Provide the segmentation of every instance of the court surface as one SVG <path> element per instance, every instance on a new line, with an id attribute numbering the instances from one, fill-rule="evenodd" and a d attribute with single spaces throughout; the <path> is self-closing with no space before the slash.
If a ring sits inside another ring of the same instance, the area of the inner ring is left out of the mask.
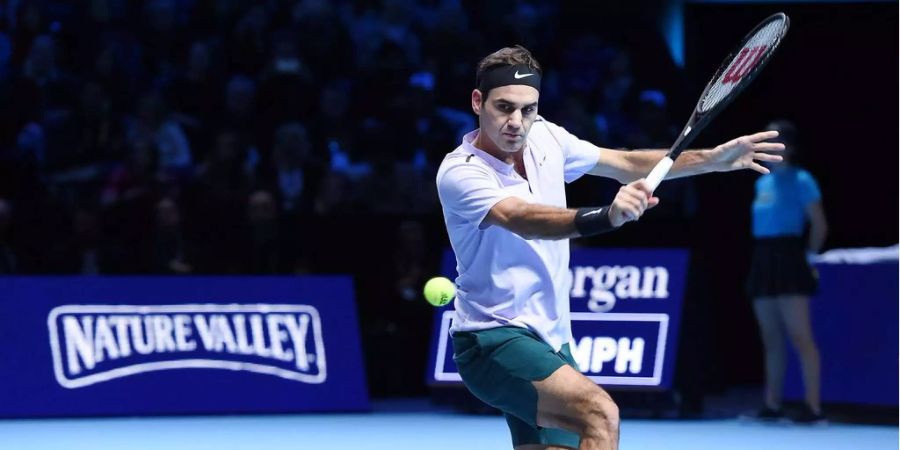
<path id="1" fill-rule="evenodd" d="M 372 413 L 346 414 L 124 418 L 16 420 L 0 420 L 0 449 L 119 450 L 164 449 L 168 450 L 289 449 L 316 449 L 467 450 L 511 448 L 503 419 L 499 416 L 467 415 L 449 412 L 421 411 L 377 411 Z M 808 449 L 858 450 L 895 449 L 899 446 L 897 426 L 835 424 L 813 427 L 778 424 L 749 423 L 736 420 L 626 420 L 622 424 L 620 448 L 624 450 L 691 449 L 771 450 Z"/>

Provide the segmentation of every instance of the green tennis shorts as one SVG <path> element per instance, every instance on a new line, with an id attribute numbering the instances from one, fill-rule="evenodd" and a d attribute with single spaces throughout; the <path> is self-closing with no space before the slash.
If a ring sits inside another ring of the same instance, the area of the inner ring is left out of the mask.
<path id="1" fill-rule="evenodd" d="M 510 429 L 513 445 L 538 444 L 563 446 L 578 448 L 580 441 L 579 435 L 565 430 L 539 427 L 536 423 L 538 396 L 532 382 L 543 380 L 565 364 L 578 368 L 567 343 L 558 353 L 531 330 L 518 327 L 507 326 L 472 332 L 457 332 L 452 335 L 454 350 L 454 359 L 465 386 L 479 399 L 503 412 Z"/>

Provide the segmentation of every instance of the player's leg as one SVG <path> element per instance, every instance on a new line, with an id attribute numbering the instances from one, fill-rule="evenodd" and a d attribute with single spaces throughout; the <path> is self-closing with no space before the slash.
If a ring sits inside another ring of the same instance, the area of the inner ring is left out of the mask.
<path id="1" fill-rule="evenodd" d="M 786 357 L 785 340 L 781 320 L 781 312 L 778 304 L 780 299 L 774 298 L 758 298 L 753 300 L 753 308 L 759 327 L 764 348 L 765 360 L 765 378 L 766 382 L 765 393 L 765 406 L 776 411 L 781 407 L 783 381 L 786 367 Z"/>
<path id="2" fill-rule="evenodd" d="M 619 413 L 618 408 L 610 396 L 602 389 L 571 366 L 565 364 L 544 380 L 532 382 L 538 393 L 537 424 L 541 427 L 565 429 L 579 434 L 581 438 L 579 449 L 586 450 L 614 450 L 618 448 L 619 432 Z"/>
<path id="3" fill-rule="evenodd" d="M 533 332 L 517 327 L 501 327 L 477 332 L 458 332 L 453 334 L 454 358 L 464 383 L 473 394 L 486 403 L 501 410 L 506 417 L 514 447 L 554 448 L 569 449 L 595 447 L 579 447 L 580 437 L 576 432 L 542 426 L 537 423 L 539 400 L 539 394 L 533 382 L 547 379 L 564 366 L 574 371 L 568 364 L 575 363 L 566 345 L 561 352 L 557 352 Z"/>
<path id="4" fill-rule="evenodd" d="M 809 306 L 809 297 L 798 295 L 781 297 L 778 302 L 787 333 L 793 346 L 797 350 L 801 364 L 805 390 L 805 400 L 814 413 L 819 414 L 821 410 L 820 397 L 820 356 L 814 338 L 811 324 Z"/>
<path id="5" fill-rule="evenodd" d="M 580 439 L 578 435 L 561 429 L 543 428 L 532 426 L 518 418 L 510 414 L 506 414 L 507 423 L 513 436 L 515 450 L 575 450 L 578 448 Z"/>

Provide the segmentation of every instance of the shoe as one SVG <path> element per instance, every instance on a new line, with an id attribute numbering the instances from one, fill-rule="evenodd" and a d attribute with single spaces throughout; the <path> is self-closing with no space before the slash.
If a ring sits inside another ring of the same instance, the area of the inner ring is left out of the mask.
<path id="1" fill-rule="evenodd" d="M 746 419 L 764 421 L 778 421 L 784 418 L 784 413 L 782 409 L 775 409 L 765 406 L 760 409 L 756 411 L 740 416 Z"/>
<path id="2" fill-rule="evenodd" d="M 823 424 L 827 423 L 827 418 L 821 413 L 815 413 L 808 405 L 804 405 L 798 410 L 789 416 L 790 420 L 794 423 L 799 424 L 809 424 L 807 425 Z"/>

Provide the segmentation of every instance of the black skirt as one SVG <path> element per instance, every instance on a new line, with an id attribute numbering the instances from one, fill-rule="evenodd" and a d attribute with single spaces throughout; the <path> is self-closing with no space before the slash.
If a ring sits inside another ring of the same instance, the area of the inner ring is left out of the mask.
<path id="1" fill-rule="evenodd" d="M 787 295 L 799 295 L 812 296 L 818 289 L 818 277 L 814 268 L 807 262 L 804 240 L 800 237 L 777 237 L 756 239 L 751 266 L 747 282 L 746 291 L 749 298 L 771 297 Z"/>

